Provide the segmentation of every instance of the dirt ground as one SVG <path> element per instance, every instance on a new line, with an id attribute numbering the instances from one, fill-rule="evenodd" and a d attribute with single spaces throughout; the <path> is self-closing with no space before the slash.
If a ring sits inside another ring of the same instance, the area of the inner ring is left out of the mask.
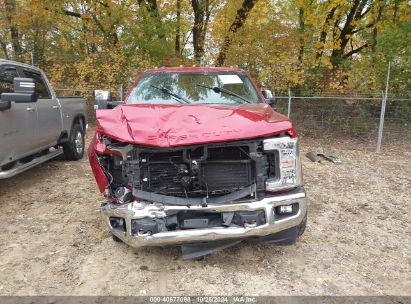
<path id="1" fill-rule="evenodd" d="M 113 242 L 99 215 L 99 207 L 104 198 L 98 191 L 86 157 L 82 161 L 69 162 L 59 159 L 48 162 L 8 180 L 0 180 L 0 295 L 379 295 L 411 295 L 411 245 L 410 240 L 411 152 L 404 149 L 386 150 L 379 154 L 361 149 L 356 151 L 338 149 L 341 145 L 336 143 L 324 149 L 338 155 L 344 163 L 338 166 L 330 163 L 314 164 L 303 156 L 304 178 L 309 198 L 309 218 L 307 230 L 294 246 L 272 246 L 241 244 L 198 261 L 182 261 L 178 248 L 160 248 L 134 249 L 124 244 Z M 302 154 L 313 148 L 315 143 L 303 139 Z"/>

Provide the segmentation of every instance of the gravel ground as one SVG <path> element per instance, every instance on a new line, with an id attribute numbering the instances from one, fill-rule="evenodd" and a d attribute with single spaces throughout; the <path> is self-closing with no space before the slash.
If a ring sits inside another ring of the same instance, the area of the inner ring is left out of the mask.
<path id="1" fill-rule="evenodd" d="M 59 159 L 51 161 L 8 180 L 0 180 L 0 295 L 268 295 L 411 295 L 410 237 L 411 151 L 402 148 L 377 154 L 370 152 L 337 149 L 343 145 L 336 143 L 320 148 L 335 153 L 345 162 L 339 166 L 329 163 L 315 164 L 303 157 L 305 185 L 309 196 L 309 218 L 307 230 L 294 246 L 273 246 L 241 244 L 198 261 L 183 261 L 177 248 L 158 248 L 134 249 L 122 243 L 115 243 L 100 219 L 98 210 L 103 198 L 99 193 L 86 158 L 77 162 L 68 162 Z M 306 153 L 315 143 L 303 139 L 301 152 Z"/>

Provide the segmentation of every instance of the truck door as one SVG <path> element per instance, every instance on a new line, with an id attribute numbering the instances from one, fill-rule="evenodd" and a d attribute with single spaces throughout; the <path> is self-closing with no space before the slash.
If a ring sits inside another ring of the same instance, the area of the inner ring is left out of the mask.
<path id="1" fill-rule="evenodd" d="M 37 107 L 38 115 L 38 130 L 39 142 L 42 147 L 48 147 L 56 144 L 61 133 L 62 127 L 60 106 L 56 97 L 52 95 L 47 82 L 45 81 L 45 77 L 39 72 L 34 70 L 24 69 L 25 77 L 33 78 L 36 86 L 36 92 L 38 95 Z"/>
<path id="2" fill-rule="evenodd" d="M 11 102 L 11 107 L 8 109 L 0 111 L 0 166 L 36 152 L 36 138 L 35 138 L 37 131 L 37 113 L 36 102 L 19 103 Z M 16 67 L 12 65 L 0 65 L 0 94 L 4 92 L 13 92 L 13 79 L 16 77 L 20 77 Z"/>

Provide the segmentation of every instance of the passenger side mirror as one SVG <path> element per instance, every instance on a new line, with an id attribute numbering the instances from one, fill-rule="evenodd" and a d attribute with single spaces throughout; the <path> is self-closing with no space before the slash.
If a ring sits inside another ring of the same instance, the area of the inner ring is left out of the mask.
<path id="1" fill-rule="evenodd" d="M 276 102 L 276 100 L 271 91 L 271 90 L 266 89 L 262 91 L 262 93 L 268 104 L 269 104 L 273 107 L 275 106 Z"/>
<path id="2" fill-rule="evenodd" d="M 13 79 L 14 87 L 14 93 L 2 93 L 0 98 L 2 103 L 14 101 L 14 102 L 18 103 L 37 102 L 37 95 L 35 91 L 35 84 L 33 78 L 23 78 L 17 77 Z"/>
<path id="3" fill-rule="evenodd" d="M 94 108 L 95 110 L 102 109 L 112 109 L 119 105 L 125 103 L 122 101 L 112 101 L 112 93 L 109 91 L 99 90 L 95 90 L 94 93 L 95 97 Z"/>

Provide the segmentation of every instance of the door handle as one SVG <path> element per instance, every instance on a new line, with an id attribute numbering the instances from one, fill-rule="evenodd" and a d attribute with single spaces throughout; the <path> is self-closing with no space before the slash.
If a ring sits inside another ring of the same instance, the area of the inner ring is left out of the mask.
<path id="1" fill-rule="evenodd" d="M 53 109 L 59 109 L 59 106 L 55 105 L 56 106 L 52 106 Z"/>
<path id="2" fill-rule="evenodd" d="M 29 112 L 34 112 L 35 110 L 35 108 L 29 107 L 25 109 Z"/>

